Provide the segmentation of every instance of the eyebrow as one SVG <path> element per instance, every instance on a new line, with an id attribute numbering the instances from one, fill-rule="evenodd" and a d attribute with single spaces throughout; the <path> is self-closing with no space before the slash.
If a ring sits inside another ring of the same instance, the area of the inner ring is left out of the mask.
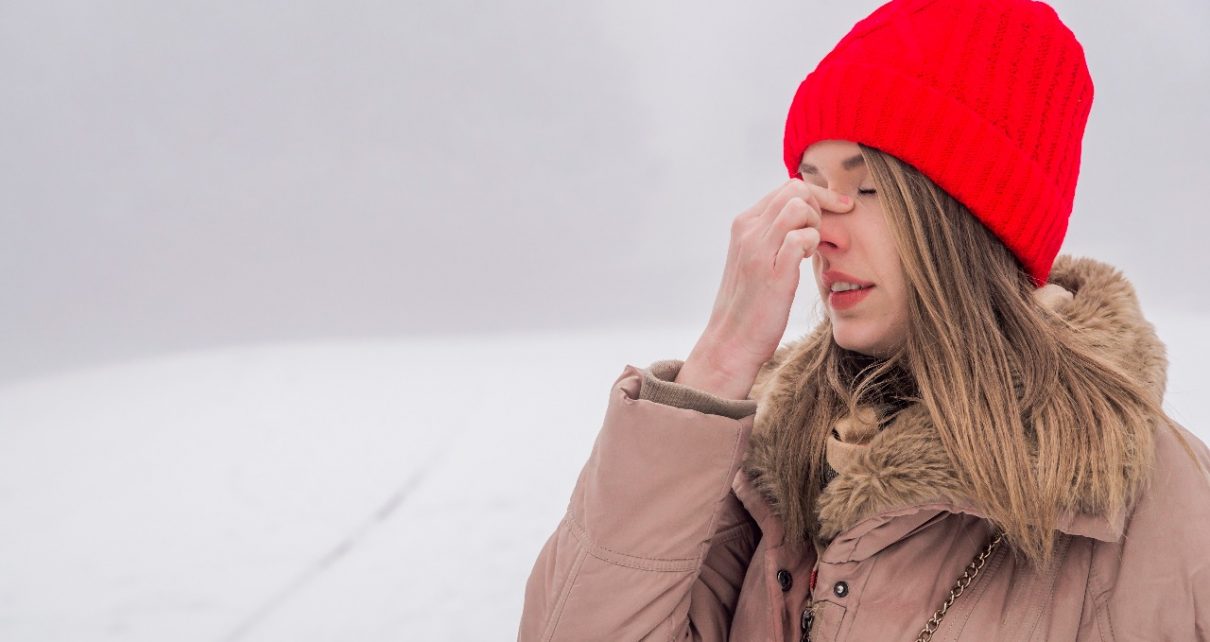
<path id="1" fill-rule="evenodd" d="M 842 161 L 841 166 L 846 171 L 850 171 L 859 166 L 864 165 L 864 157 L 860 153 Z M 819 173 L 818 168 L 811 164 L 803 163 L 800 167 L 800 171 L 805 175 L 815 175 Z"/>

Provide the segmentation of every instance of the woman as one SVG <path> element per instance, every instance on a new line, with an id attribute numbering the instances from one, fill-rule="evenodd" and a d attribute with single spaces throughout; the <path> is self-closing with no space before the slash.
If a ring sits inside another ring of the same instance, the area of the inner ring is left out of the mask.
<path id="1" fill-rule="evenodd" d="M 1103 262 L 1057 255 L 1072 207 L 1083 133 L 1094 93 L 1081 46 L 1049 6 L 1027 0 L 893 0 L 858 23 L 798 88 L 787 119 L 784 160 L 792 178 L 735 219 L 722 285 L 707 329 L 687 358 L 626 367 L 614 385 L 601 432 L 573 492 L 566 516 L 543 547 L 528 581 L 520 640 L 1198 640 L 1210 637 L 1210 450 L 1162 411 L 1167 355 L 1123 274 Z M 810 257 L 827 318 L 806 336 L 781 346 L 802 259 Z"/>

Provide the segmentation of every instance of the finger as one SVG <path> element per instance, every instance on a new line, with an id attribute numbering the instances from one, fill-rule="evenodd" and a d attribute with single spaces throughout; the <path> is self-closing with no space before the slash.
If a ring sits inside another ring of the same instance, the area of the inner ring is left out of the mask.
<path id="1" fill-rule="evenodd" d="M 789 187 L 794 181 L 803 182 L 799 178 L 791 178 L 769 192 L 759 200 L 752 207 L 745 211 L 737 218 L 744 219 L 758 218 L 765 212 L 772 200 Z"/>
<path id="2" fill-rule="evenodd" d="M 808 188 L 812 190 L 817 199 L 817 206 L 821 209 L 825 209 L 833 212 L 842 213 L 850 211 L 854 206 L 854 202 L 852 198 L 838 192 L 819 185 L 811 184 L 806 184 Z"/>
<path id="3" fill-rule="evenodd" d="M 799 180 L 794 180 L 771 199 L 762 216 L 773 219 L 789 199 L 796 196 L 806 201 L 818 210 L 826 210 L 839 213 L 849 212 L 855 205 L 852 199 L 831 189 Z"/>
<path id="4" fill-rule="evenodd" d="M 774 247 L 780 244 L 786 234 L 792 230 L 805 227 L 819 227 L 821 216 L 818 208 L 799 197 L 793 197 L 786 204 L 771 224 L 764 231 L 763 238 L 768 242 L 774 243 Z"/>
<path id="5" fill-rule="evenodd" d="M 759 217 L 766 222 L 771 221 L 785 206 L 788 201 L 796 195 L 805 200 L 810 199 L 811 192 L 807 187 L 805 182 L 797 178 L 793 178 L 773 193 L 760 212 Z"/>
<path id="6" fill-rule="evenodd" d="M 780 276 L 784 276 L 792 270 L 797 270 L 804 259 L 814 254 L 820 240 L 819 230 L 814 227 L 807 227 L 793 230 L 786 234 L 785 239 L 777 254 L 774 265 L 774 272 Z"/>

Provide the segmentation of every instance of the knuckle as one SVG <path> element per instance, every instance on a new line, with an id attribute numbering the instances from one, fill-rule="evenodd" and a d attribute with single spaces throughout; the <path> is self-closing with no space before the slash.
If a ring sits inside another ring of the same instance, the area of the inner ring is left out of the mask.
<path id="1" fill-rule="evenodd" d="M 804 211 L 810 208 L 806 201 L 798 197 L 793 197 L 786 202 L 779 214 L 779 218 L 793 217 L 800 214 Z"/>
<path id="2" fill-rule="evenodd" d="M 815 192 L 811 192 L 805 200 L 807 201 L 811 208 L 816 210 L 820 208 L 821 201 L 819 195 Z"/>
<path id="3" fill-rule="evenodd" d="M 757 224 L 758 218 L 752 211 L 746 211 L 732 219 L 730 226 L 731 231 L 733 236 L 739 236 L 747 233 Z"/>
<path id="4" fill-rule="evenodd" d="M 809 213 L 807 217 L 806 224 L 813 227 L 817 227 L 821 223 L 822 219 L 822 215 L 820 211 L 816 209 L 812 209 Z"/>
<path id="5" fill-rule="evenodd" d="M 779 217 L 779 224 L 785 227 L 797 228 L 805 225 L 809 225 L 818 220 L 819 216 L 818 210 L 810 204 L 805 201 L 799 200 L 800 205 L 793 207 L 787 207 Z"/>

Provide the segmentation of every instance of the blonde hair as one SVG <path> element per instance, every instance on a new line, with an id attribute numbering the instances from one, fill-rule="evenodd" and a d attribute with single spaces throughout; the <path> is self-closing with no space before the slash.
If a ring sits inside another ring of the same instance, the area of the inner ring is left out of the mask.
<path id="1" fill-rule="evenodd" d="M 1031 297 L 1035 286 L 1013 254 L 967 208 L 910 165 L 873 147 L 860 146 L 898 248 L 906 283 L 909 318 L 905 341 L 891 354 L 878 360 L 843 349 L 834 342 L 827 318 L 804 339 L 802 368 L 794 395 L 805 415 L 804 429 L 778 431 L 775 447 L 800 454 L 779 459 L 771 471 L 783 488 L 800 489 L 799 500 L 781 508 L 788 544 L 796 546 L 819 534 L 815 507 L 824 483 L 826 442 L 835 422 L 865 404 L 891 409 L 914 403 L 923 404 L 963 487 L 1005 534 L 1017 554 L 1041 566 L 1051 560 L 1060 512 L 1070 510 L 1118 515 L 1128 511 L 1151 462 L 1151 439 L 1137 439 L 1138 427 L 1169 420 L 1154 395 L 1098 347 L 1082 339 L 1060 316 L 1047 312 Z"/>

